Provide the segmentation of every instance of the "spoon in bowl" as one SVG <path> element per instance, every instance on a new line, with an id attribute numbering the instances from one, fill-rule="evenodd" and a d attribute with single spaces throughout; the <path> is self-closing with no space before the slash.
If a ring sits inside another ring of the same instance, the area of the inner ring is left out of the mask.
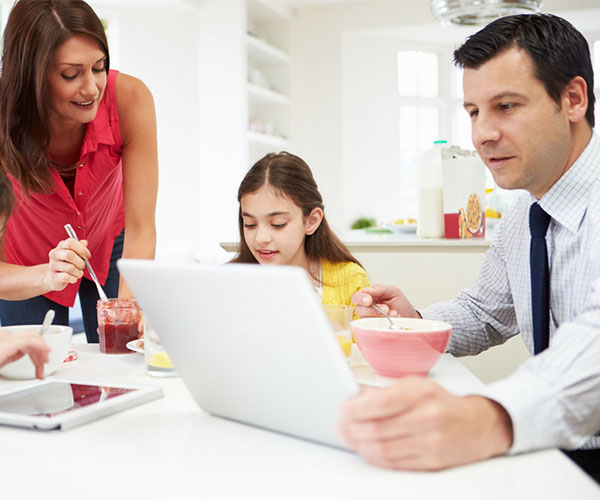
<path id="1" fill-rule="evenodd" d="M 44 335 L 51 324 L 55 316 L 55 312 L 53 309 L 49 309 L 45 315 L 42 325 L 39 331 L 39 335 L 42 336 Z"/>
<path id="2" fill-rule="evenodd" d="M 398 326 L 393 322 L 391 317 L 387 314 L 380 308 L 376 305 L 372 303 L 372 306 L 378 313 L 385 317 L 386 317 L 389 322 L 389 329 L 392 330 L 402 330 L 402 328 Z"/>

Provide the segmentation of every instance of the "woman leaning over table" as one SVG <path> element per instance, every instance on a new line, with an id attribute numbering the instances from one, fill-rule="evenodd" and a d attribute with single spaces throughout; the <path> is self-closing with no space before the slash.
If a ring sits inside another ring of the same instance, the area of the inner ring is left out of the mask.
<path id="1" fill-rule="evenodd" d="M 87 3 L 81 0 L 18 0 L 11 11 L 5 31 L 0 80 L 0 163 L 11 179 L 15 194 L 15 208 L 8 222 L 2 246 L 6 262 L 22 266 L 36 266 L 38 281 L 32 280 L 27 300 L 0 301 L 0 318 L 3 325 L 39 323 L 47 309 L 52 308 L 57 312 L 56 324 L 68 324 L 68 310 L 79 293 L 88 343 L 98 341 L 96 311 L 97 291 L 86 270 L 82 279 L 58 291 L 44 285 L 42 264 L 48 261 L 48 254 L 54 247 L 69 246 L 73 240 L 65 240 L 64 224 L 70 223 L 80 238 L 88 241 L 91 264 L 108 296 L 130 297 L 128 287 L 120 280 L 116 265 L 117 258 L 154 258 L 156 236 L 154 220 L 158 179 L 156 124 L 152 94 L 139 79 L 109 69 L 109 54 L 107 40 L 101 21 Z"/>

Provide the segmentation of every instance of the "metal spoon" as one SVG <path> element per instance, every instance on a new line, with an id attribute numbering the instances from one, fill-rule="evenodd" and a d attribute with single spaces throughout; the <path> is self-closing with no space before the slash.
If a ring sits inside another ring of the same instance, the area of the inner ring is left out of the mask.
<path id="1" fill-rule="evenodd" d="M 49 309 L 45 315 L 42 325 L 39 331 L 39 335 L 42 336 L 44 335 L 51 324 L 55 316 L 55 312 L 53 309 Z"/>
<path id="2" fill-rule="evenodd" d="M 392 330 L 402 330 L 402 328 L 398 326 L 393 322 L 391 317 L 387 314 L 380 308 L 374 304 L 372 304 L 372 306 L 377 312 L 386 317 L 389 322 L 389 329 Z"/>
<path id="3" fill-rule="evenodd" d="M 85 264 L 96 286 L 99 296 L 102 301 L 108 300 L 107 296 L 101 286 L 88 260 L 84 259 Z M 76 234 L 74 230 L 70 224 L 66 224 L 64 227 L 67 233 L 70 237 L 79 241 L 79 239 Z"/>

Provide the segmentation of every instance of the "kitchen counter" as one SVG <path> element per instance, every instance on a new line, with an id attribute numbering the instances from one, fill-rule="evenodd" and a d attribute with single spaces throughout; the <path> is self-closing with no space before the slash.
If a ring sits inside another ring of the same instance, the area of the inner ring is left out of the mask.
<path id="1" fill-rule="evenodd" d="M 345 233 L 341 238 L 351 252 L 416 252 L 441 253 L 484 253 L 489 247 L 491 243 L 491 237 L 486 238 L 458 239 L 432 238 L 418 238 L 414 232 L 410 233 L 368 233 L 363 230 L 356 230 Z M 221 242 L 220 246 L 228 252 L 237 252 L 239 242 Z"/>
<path id="2" fill-rule="evenodd" d="M 363 230 L 353 230 L 342 235 L 343 242 L 366 270 L 372 283 L 394 284 L 402 289 L 415 306 L 424 307 L 435 302 L 452 298 L 461 290 L 470 286 L 477 277 L 484 255 L 491 243 L 491 235 L 484 239 L 422 239 L 417 237 L 415 233 L 367 233 Z M 228 252 L 236 253 L 239 242 L 222 242 L 220 246 Z"/>

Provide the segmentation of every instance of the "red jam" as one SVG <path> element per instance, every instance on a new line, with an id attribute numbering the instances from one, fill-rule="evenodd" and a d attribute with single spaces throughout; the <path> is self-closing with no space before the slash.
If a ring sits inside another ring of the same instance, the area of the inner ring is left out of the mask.
<path id="1" fill-rule="evenodd" d="M 100 352 L 112 354 L 132 353 L 126 346 L 128 342 L 138 339 L 141 335 L 141 311 L 135 299 L 111 299 L 97 302 L 99 345 Z"/>

